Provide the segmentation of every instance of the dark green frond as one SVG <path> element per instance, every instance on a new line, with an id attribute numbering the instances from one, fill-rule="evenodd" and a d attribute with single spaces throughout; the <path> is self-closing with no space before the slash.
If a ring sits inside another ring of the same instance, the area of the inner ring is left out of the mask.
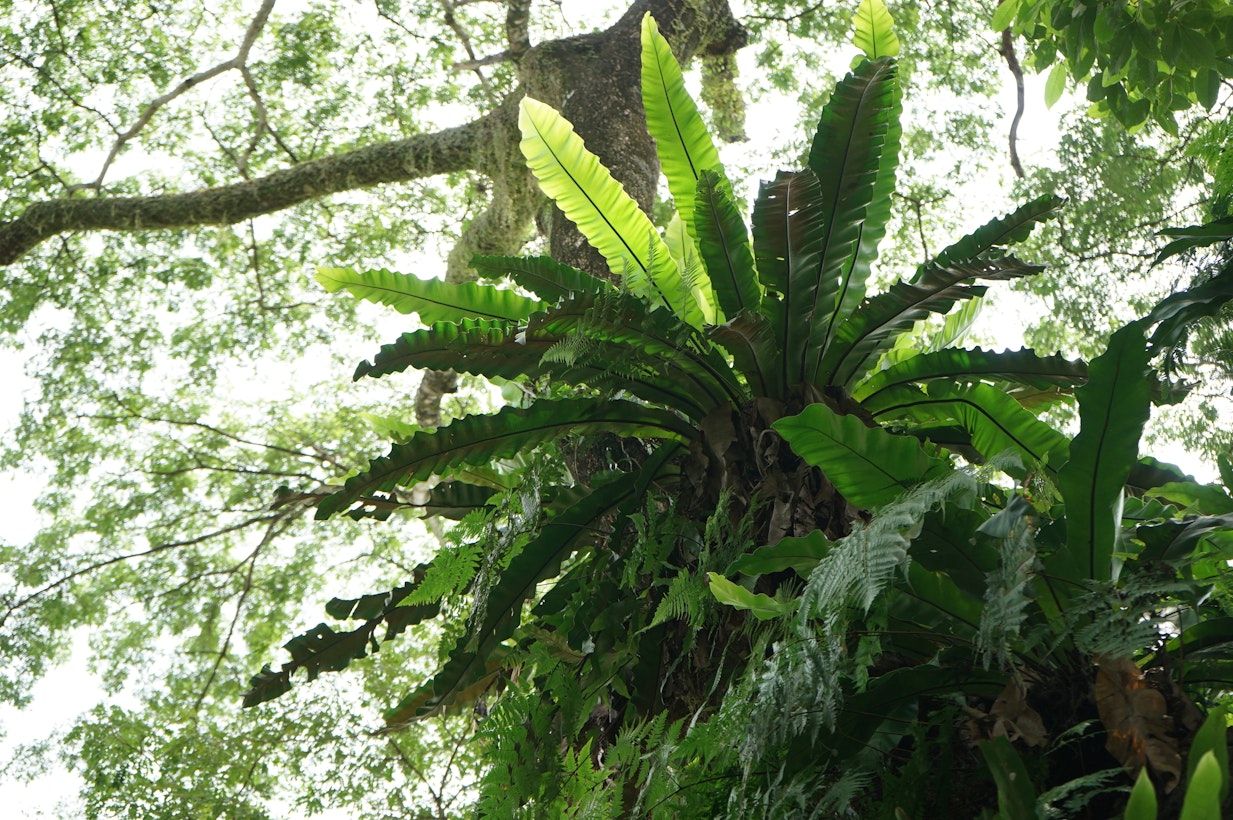
<path id="1" fill-rule="evenodd" d="M 710 338 L 732 356 L 734 367 L 743 374 L 755 395 L 771 397 L 783 395 L 782 371 L 777 360 L 778 350 L 770 321 L 763 314 L 742 314 L 722 325 L 711 328 Z"/>
<path id="2" fill-rule="evenodd" d="M 1065 577 L 1103 580 L 1110 578 L 1111 560 L 1121 524 L 1120 516 L 1124 487 L 1137 460 L 1140 437 L 1150 410 L 1151 383 L 1147 377 L 1149 358 L 1144 337 L 1145 319 L 1116 330 L 1105 352 L 1091 362 L 1089 382 L 1075 392 L 1079 403 L 1080 431 L 1070 446 L 1070 459 L 1058 474 L 1057 484 L 1067 509 L 1067 547 L 1054 555 L 1046 566 Z"/>
<path id="3" fill-rule="evenodd" d="M 315 680 L 322 671 L 341 671 L 352 662 L 379 650 L 380 644 L 375 633 L 383 623 L 386 627 L 385 641 L 391 639 L 413 625 L 437 616 L 440 608 L 435 604 L 408 606 L 399 606 L 400 602 L 413 592 L 423 579 L 425 566 L 416 568 L 413 580 L 393 590 L 353 600 L 334 599 L 327 606 L 327 612 L 340 619 L 365 619 L 365 623 L 354 630 L 340 633 L 323 623 L 289 641 L 285 646 L 293 659 L 275 671 L 267 664 L 251 678 L 249 689 L 243 694 L 243 707 L 250 707 L 277 698 L 292 688 L 292 675 L 302 669 L 306 672 L 308 681 Z"/>
<path id="4" fill-rule="evenodd" d="M 623 474 L 578 500 L 544 525 L 537 536 L 512 559 L 494 588 L 487 593 L 483 607 L 476 608 L 481 620 L 470 623 L 466 634 L 458 641 L 445 664 L 433 679 L 411 694 L 385 716 L 388 723 L 402 723 L 450 705 L 458 694 L 488 672 L 488 658 L 497 646 L 512 635 L 520 622 L 523 603 L 534 595 L 537 584 L 559 574 L 563 561 L 576 551 L 590 544 L 604 533 L 603 518 L 619 510 L 629 511 L 640 502 L 663 466 L 679 449 L 675 444 L 660 446 L 637 473 Z"/>
<path id="5" fill-rule="evenodd" d="M 833 342 L 820 363 L 818 385 L 835 384 L 849 386 L 875 364 L 877 356 L 892 345 L 897 337 L 931 314 L 946 314 L 959 301 L 983 296 L 985 287 L 969 284 L 975 279 L 1002 280 L 1034 275 L 1044 269 L 1040 266 L 1028 265 L 1013 257 L 994 252 L 988 256 L 974 260 L 952 263 L 946 267 L 934 267 L 913 283 L 900 281 L 888 290 L 864 301 L 838 329 Z"/>
<path id="6" fill-rule="evenodd" d="M 1087 378 L 1087 364 L 1082 361 L 1069 360 L 1059 355 L 1044 357 L 1029 349 L 997 351 L 987 351 L 978 347 L 973 349 L 947 348 L 914 356 L 871 375 L 852 390 L 853 396 L 872 410 L 879 406 L 881 391 L 903 385 L 942 378 L 958 381 L 994 381 L 1026 386 L 1039 389 L 1070 388 L 1085 382 Z"/>
<path id="7" fill-rule="evenodd" d="M 801 311 L 808 316 L 812 329 L 806 357 L 799 363 L 803 381 L 818 382 L 822 358 L 842 325 L 863 300 L 870 270 L 889 219 L 901 132 L 899 121 L 901 106 L 897 67 L 892 59 L 865 61 L 838 84 L 823 112 L 807 163 L 821 182 L 825 237 L 824 249 L 812 302 Z"/>
<path id="8" fill-rule="evenodd" d="M 806 169 L 799 173 L 781 172 L 773 182 L 764 182 L 753 211 L 753 235 L 759 278 L 772 296 L 763 302 L 762 309 L 772 326 L 780 357 L 778 382 L 786 387 L 801 382 L 801 367 L 813 317 L 812 308 L 819 285 L 817 271 L 826 238 L 821 185 L 813 171 Z"/>
<path id="9" fill-rule="evenodd" d="M 374 459 L 366 470 L 346 481 L 342 489 L 320 501 L 316 518 L 327 518 L 366 498 L 439 475 L 447 475 L 454 468 L 469 465 L 485 465 L 566 435 L 606 431 L 628 436 L 688 440 L 696 436 L 697 431 L 677 414 L 621 400 L 565 399 L 539 401 L 527 408 L 506 407 L 496 414 L 466 416 L 444 428 L 416 435 L 407 443 L 394 445 L 387 456 Z"/>
<path id="10" fill-rule="evenodd" d="M 548 304 L 552 304 L 572 293 L 600 293 L 613 290 L 613 286 L 604 280 L 545 256 L 527 257 L 493 256 L 478 255 L 471 260 L 471 265 L 481 278 L 490 279 L 508 277 L 517 285 L 531 292 Z"/>
<path id="11" fill-rule="evenodd" d="M 924 481 L 949 473 L 952 469 L 948 460 L 929 455 L 918 441 L 910 437 L 895 435 L 879 427 L 869 427 L 853 415 L 840 416 L 821 404 L 813 404 L 796 416 L 781 419 L 772 425 L 799 456 L 812 466 L 820 468 L 842 495 L 861 506 L 874 507 L 889 503 L 905 491 Z"/>
<path id="12" fill-rule="evenodd" d="M 1065 199 L 1054 195 L 1044 195 L 1024 204 L 1008 215 L 994 219 L 941 251 L 933 259 L 919 267 L 911 281 L 915 282 L 928 275 L 934 268 L 946 268 L 957 263 L 964 263 L 982 257 L 994 248 L 1003 248 L 1025 240 L 1039 222 L 1055 217 L 1065 203 Z"/>
<path id="13" fill-rule="evenodd" d="M 581 364 L 604 368 L 633 368 L 664 391 L 694 396 L 690 404 L 710 410 L 729 402 L 739 404 L 745 392 L 727 362 L 698 331 L 678 319 L 670 310 L 652 307 L 631 295 L 614 293 L 598 296 L 583 295 L 565 302 L 555 308 L 532 317 L 526 333 L 528 339 L 558 341 L 576 334 L 597 348 L 597 355 L 579 360 Z"/>
<path id="14" fill-rule="evenodd" d="M 699 249 L 718 302 L 726 317 L 732 318 L 746 311 L 756 311 L 761 305 L 761 292 L 758 283 L 753 252 L 743 218 L 734 201 L 725 181 L 715 171 L 702 171 L 698 181 L 694 213 Z"/>
<path id="15" fill-rule="evenodd" d="M 1039 420 L 1003 391 L 988 384 L 958 385 L 939 380 L 930 383 L 926 392 L 910 385 L 882 391 L 878 404 L 869 408 L 877 419 L 885 423 L 900 421 L 922 426 L 921 434 L 928 437 L 929 425 L 944 425 L 949 421 L 955 422 L 969 434 L 971 447 L 986 461 L 1008 450 L 1025 459 L 1029 471 L 1034 463 L 1044 463 L 1054 469 L 1065 460 L 1068 443 L 1067 438 Z"/>
<path id="16" fill-rule="evenodd" d="M 413 368 L 445 370 L 449 369 L 486 377 L 515 378 L 526 375 L 533 376 L 540 371 L 540 360 L 551 343 L 545 341 L 520 339 L 519 325 L 502 321 L 465 319 L 457 323 L 439 322 L 427 329 L 404 334 L 391 344 L 383 345 L 371 363 L 365 360 L 357 368 L 352 378 L 379 377 Z"/>

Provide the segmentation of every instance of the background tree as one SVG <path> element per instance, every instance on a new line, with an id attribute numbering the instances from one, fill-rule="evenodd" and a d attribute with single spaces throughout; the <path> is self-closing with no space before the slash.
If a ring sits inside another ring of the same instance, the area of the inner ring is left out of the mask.
<path id="1" fill-rule="evenodd" d="M 639 3 L 588 24 L 556 4 L 385 3 L 284 8 L 271 2 L 218 7 L 114 5 L 102 16 L 93 3 L 59 3 L 13 8 L 0 35 L 3 60 L 4 246 L 11 261 L 0 275 L 6 341 L 30 350 L 31 397 L 3 455 L 5 466 L 47 475 L 46 527 L 31 544 L 6 544 L 5 692 L 18 701 L 47 663 L 64 653 L 72 626 L 88 624 L 109 687 L 156 680 L 131 718 L 141 724 L 223 721 L 213 704 L 239 690 L 253 657 L 284 636 L 275 624 L 320 616 L 296 613 L 320 588 L 323 566 L 337 565 L 329 589 L 392 586 L 424 557 L 412 537 L 305 527 L 303 503 L 270 509 L 266 488 L 294 480 L 322 483 L 347 470 L 406 412 L 407 399 L 368 383 L 348 396 L 328 367 L 349 372 L 368 315 L 320 294 L 307 275 L 321 261 L 370 267 L 393 263 L 456 278 L 475 251 L 512 252 L 538 226 L 551 227 L 514 152 L 513 111 L 520 83 L 561 106 L 646 207 L 651 202 L 654 164 L 629 86 L 590 85 L 634 68 L 615 44 L 642 10 L 653 6 L 680 57 L 698 53 L 716 131 L 736 135 L 732 51 L 745 40 L 724 3 Z M 953 235 L 964 183 L 1005 165 L 999 124 L 987 105 L 959 106 L 952 95 L 988 94 L 1000 83 L 1000 40 L 987 32 L 989 10 L 964 5 L 940 16 L 908 4 L 897 10 L 907 48 L 901 65 L 909 83 L 945 92 L 935 102 L 907 112 L 903 181 L 884 257 L 915 264 Z M 846 39 L 850 9 L 793 2 L 752 3 L 740 21 L 755 44 L 756 67 L 738 81 L 750 99 L 781 92 L 798 99 L 801 119 L 813 121 L 836 72 L 826 45 Z M 1101 188 L 1091 183 L 1083 242 L 1059 245 L 1059 259 L 1111 260 L 1075 292 L 1101 296 L 1083 311 L 1055 285 L 1048 292 L 1070 325 L 1100 315 L 1123 293 L 1090 285 L 1136 277 L 1147 260 L 1119 255 L 1125 225 L 1100 218 Z M 1160 198 L 1127 199 L 1129 209 L 1158 208 L 1141 220 L 1145 234 L 1163 221 L 1204 169 L 1163 162 L 1171 145 L 1138 138 L 1114 149 L 1160 176 Z M 1109 141 L 1074 141 L 1078 180 L 1094 179 Z M 230 387 L 256 381 L 289 389 L 286 401 L 232 399 Z M 427 376 L 417 410 L 428 427 L 448 376 Z M 146 648 L 158 636 L 181 652 L 167 677 Z M 444 421 L 484 404 L 464 395 L 444 408 Z M 771 158 L 768 165 L 797 165 L 800 143 Z M 550 245 L 568 259 L 569 231 L 557 228 Z M 952 145 L 968 151 L 964 164 L 938 161 Z M 605 114 L 616 98 L 633 118 Z M 162 698 L 164 690 L 193 692 L 190 698 Z"/>

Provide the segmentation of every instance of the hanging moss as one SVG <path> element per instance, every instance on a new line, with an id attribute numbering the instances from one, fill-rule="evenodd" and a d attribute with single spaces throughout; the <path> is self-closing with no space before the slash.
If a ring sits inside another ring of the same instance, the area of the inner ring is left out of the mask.
<path id="1" fill-rule="evenodd" d="M 700 96 L 711 112 L 713 132 L 728 143 L 748 140 L 745 130 L 745 103 L 737 82 L 738 70 L 734 53 L 703 57 L 701 61 L 702 88 Z"/>

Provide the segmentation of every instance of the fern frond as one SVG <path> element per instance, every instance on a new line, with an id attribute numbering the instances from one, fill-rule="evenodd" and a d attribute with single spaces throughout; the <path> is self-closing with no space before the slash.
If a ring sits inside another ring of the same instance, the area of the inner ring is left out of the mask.
<path id="1" fill-rule="evenodd" d="M 985 598 L 977 639 L 977 651 L 985 668 L 1010 669 L 1012 646 L 1020 636 L 1032 598 L 1030 587 L 1036 561 L 1035 530 L 1027 516 L 1032 509 L 1030 504 L 1020 496 L 1015 496 L 1005 509 L 982 526 L 979 531 L 1000 541 L 1000 558 L 998 567 L 987 575 Z"/>

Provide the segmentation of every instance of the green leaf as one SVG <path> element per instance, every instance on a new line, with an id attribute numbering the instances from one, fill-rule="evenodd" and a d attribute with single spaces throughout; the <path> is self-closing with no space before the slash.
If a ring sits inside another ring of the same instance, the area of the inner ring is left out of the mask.
<path id="1" fill-rule="evenodd" d="M 1022 0 L 1002 0 L 995 12 L 992 18 L 991 25 L 992 30 L 999 32 L 1009 27 L 1017 15 L 1021 6 Z"/>
<path id="2" fill-rule="evenodd" d="M 1147 378 L 1148 356 L 1144 336 L 1143 319 L 1115 331 L 1105 352 L 1090 364 L 1088 384 L 1076 391 L 1079 405 L 1080 431 L 1070 446 L 1070 459 L 1060 471 L 1056 482 L 1066 506 L 1067 546 L 1053 555 L 1050 569 L 1072 579 L 1104 580 L 1110 578 L 1112 554 L 1120 526 L 1123 489 L 1137 456 L 1141 432 L 1150 412 L 1150 384 Z"/>
<path id="3" fill-rule="evenodd" d="M 1210 750 L 1202 754 L 1187 784 L 1186 792 L 1180 815 L 1180 820 L 1208 820 L 1221 816 L 1221 792 L 1227 778 L 1227 768 L 1222 772 L 1215 752 Z"/>
<path id="4" fill-rule="evenodd" d="M 1201 225 L 1161 230 L 1158 235 L 1167 236 L 1175 239 L 1160 251 L 1153 262 L 1153 266 L 1186 251 L 1201 247 L 1206 247 L 1233 239 L 1233 215 L 1219 218 Z"/>
<path id="5" fill-rule="evenodd" d="M 834 545 L 821 531 L 815 531 L 804 537 L 785 537 L 775 544 L 761 547 L 736 559 L 726 570 L 726 574 L 740 573 L 751 577 L 791 569 L 802 577 L 806 577 Z"/>
<path id="6" fill-rule="evenodd" d="M 845 498 L 863 507 L 872 508 L 888 503 L 920 482 L 948 473 L 952 469 L 949 460 L 930 456 L 916 439 L 894 435 L 879 427 L 868 427 L 854 416 L 839 416 L 822 404 L 812 404 L 797 416 L 780 419 L 772 425 L 802 459 L 821 470 Z"/>
<path id="7" fill-rule="evenodd" d="M 871 375 L 852 390 L 852 395 L 874 413 L 881 405 L 880 392 L 899 386 L 939 378 L 961 381 L 996 381 L 1042 389 L 1053 387 L 1071 388 L 1086 381 L 1088 370 L 1086 362 L 1069 360 L 1059 355 L 1043 357 L 1028 349 L 997 351 L 987 351 L 978 347 L 973 349 L 948 348 L 914 356 Z"/>
<path id="8" fill-rule="evenodd" d="M 1051 109 L 1061 97 L 1066 87 L 1067 75 L 1066 64 L 1058 63 L 1051 69 L 1045 85 L 1044 94 L 1046 107 Z"/>
<path id="9" fill-rule="evenodd" d="M 870 269 L 889 220 L 901 131 L 899 123 L 901 104 L 897 68 L 891 60 L 866 61 L 839 83 L 825 107 L 810 150 L 808 165 L 820 182 L 824 238 L 822 257 L 811 299 L 792 307 L 789 321 L 807 321 L 811 329 L 809 344 L 798 366 L 804 380 L 817 385 L 822 358 L 843 323 L 864 299 Z"/>
<path id="10" fill-rule="evenodd" d="M 595 297 L 583 295 L 535 316 L 528 322 L 526 335 L 529 340 L 578 338 L 585 350 L 587 345 L 597 346 L 594 356 L 584 356 L 581 363 L 588 364 L 593 357 L 594 366 L 634 382 L 646 381 L 669 393 L 687 397 L 682 404 L 667 404 L 683 412 L 692 407 L 701 410 L 703 416 L 717 407 L 730 401 L 739 406 L 747 394 L 723 356 L 692 328 L 667 309 L 650 307 L 633 296 L 613 293 Z"/>
<path id="11" fill-rule="evenodd" d="M 1125 807 L 1124 820 L 1157 820 L 1158 814 L 1158 805 L 1155 790 L 1148 774 L 1147 767 L 1143 767 L 1140 771 Z"/>
<path id="12" fill-rule="evenodd" d="M 394 342 L 382 346 L 372 362 L 365 360 L 358 365 L 353 378 L 380 377 L 412 368 L 451 370 L 489 377 L 514 378 L 525 375 L 534 375 L 541 370 L 540 361 L 551 342 L 519 340 L 519 325 L 503 321 L 465 319 L 457 323 L 439 322 L 424 330 L 405 333 Z"/>
<path id="13" fill-rule="evenodd" d="M 853 19 L 854 29 L 854 44 L 871 60 L 887 57 L 897 57 L 900 50 L 899 40 L 894 30 L 894 21 L 882 0 L 862 0 Z"/>
<path id="14" fill-rule="evenodd" d="M 898 336 L 912 329 L 916 322 L 932 314 L 946 314 L 960 301 L 983 296 L 985 287 L 967 284 L 977 279 L 1004 280 L 1034 275 L 1042 270 L 1041 266 L 1028 265 L 999 251 L 991 251 L 977 259 L 951 262 L 945 267 L 933 267 L 912 282 L 899 281 L 889 289 L 863 302 L 839 328 L 833 343 L 822 358 L 818 372 L 822 380 L 814 384 L 819 387 L 830 384 L 849 385 L 871 368 L 882 351 L 891 347 Z"/>
<path id="15" fill-rule="evenodd" d="M 292 675 L 302 669 L 306 672 L 308 682 L 315 680 L 322 671 L 342 671 L 352 662 L 378 650 L 380 645 L 375 635 L 377 629 L 384 624 L 387 630 L 383 640 L 388 641 L 413 625 L 437 616 L 440 610 L 436 604 L 399 606 L 400 602 L 413 592 L 425 576 L 426 565 L 421 565 L 414 570 L 413 580 L 391 591 L 352 600 L 333 599 L 327 606 L 327 612 L 338 618 L 364 618 L 366 623 L 353 630 L 340 633 L 323 623 L 289 641 L 285 646 L 292 658 L 275 672 L 268 663 L 251 678 L 249 688 L 243 695 L 242 705 L 245 709 L 276 698 L 292 689 Z"/>
<path id="16" fill-rule="evenodd" d="M 763 183 L 753 211 L 753 236 L 759 276 L 765 288 L 780 296 L 762 301 L 762 312 L 769 319 L 777 347 L 776 382 L 786 388 L 801 381 L 812 316 L 809 307 L 814 303 L 819 284 L 817 271 L 825 238 L 825 223 L 821 200 L 822 188 L 815 174 L 809 168 L 799 173 L 780 172 L 774 181 Z"/>
<path id="17" fill-rule="evenodd" d="M 951 572 L 930 569 L 916 559 L 908 566 L 908 582 L 905 588 L 899 589 L 890 606 L 891 617 L 910 623 L 919 628 L 936 629 L 948 636 L 958 636 L 974 641 L 984 609 L 981 597 L 987 579 L 982 573 L 979 577 L 981 585 L 977 590 L 961 588 Z M 916 547 L 913 551 L 914 557 L 923 551 Z"/>
<path id="18" fill-rule="evenodd" d="M 1219 72 L 1214 68 L 1199 70 L 1195 77 L 1194 84 L 1196 96 L 1200 104 L 1209 111 L 1215 106 L 1219 99 L 1222 80 Z"/>
<path id="19" fill-rule="evenodd" d="M 979 741 L 978 745 L 997 786 L 999 813 L 1006 820 L 1037 820 L 1036 795 L 1030 776 L 1023 762 L 1007 737 L 1000 736 L 986 741 Z"/>
<path id="20" fill-rule="evenodd" d="M 749 611 L 760 620 L 768 620 L 779 617 L 791 616 L 795 610 L 795 602 L 781 601 L 761 593 L 754 593 L 714 572 L 707 572 L 710 591 L 719 602 L 737 609 Z"/>
<path id="21" fill-rule="evenodd" d="M 726 317 L 734 317 L 745 311 L 757 311 L 761 304 L 761 290 L 758 283 L 754 256 L 743 218 L 723 180 L 710 170 L 702 172 L 697 184 L 695 218 L 699 250 L 720 307 Z"/>
<path id="22" fill-rule="evenodd" d="M 656 23 L 649 12 L 643 16 L 641 32 L 641 88 L 648 129 L 655 142 L 656 150 L 673 199 L 690 235 L 697 239 L 695 203 L 701 175 L 704 170 L 712 171 L 718 178 L 720 187 L 728 187 L 718 152 L 695 103 L 686 90 L 681 69 L 664 37 L 660 33 Z"/>
<path id="23" fill-rule="evenodd" d="M 519 123 L 523 137 L 520 147 L 541 187 L 607 261 L 611 270 L 621 275 L 629 289 L 653 302 L 660 301 L 671 307 L 683 320 L 696 327 L 702 327 L 703 311 L 677 269 L 670 253 L 651 222 L 621 185 L 586 147 L 569 122 L 548 105 L 528 97 L 521 101 Z"/>
<path id="24" fill-rule="evenodd" d="M 319 502 L 316 518 L 325 519 L 379 493 L 391 493 L 396 487 L 409 485 L 436 475 L 446 475 L 456 467 L 486 465 L 497 459 L 508 457 L 568 434 L 608 431 L 627 436 L 653 437 L 684 441 L 696 437 L 698 431 L 674 413 L 619 400 L 565 399 L 539 401 L 527 408 L 506 407 L 496 414 L 466 416 L 443 428 L 418 434 L 406 443 L 394 445 L 387 456 L 374 459 L 367 469 L 347 480 L 341 490 Z"/>
<path id="25" fill-rule="evenodd" d="M 968 263 L 979 259 L 995 248 L 1003 248 L 1025 240 L 1040 222 L 1055 217 L 1065 203 L 1063 198 L 1053 195 L 1044 195 L 1022 205 L 1010 214 L 992 220 L 944 249 L 931 260 L 920 266 L 911 281 L 916 282 L 929 275 L 937 268 L 946 268 L 957 263 Z"/>
<path id="26" fill-rule="evenodd" d="M 323 267 L 318 269 L 316 279 L 331 293 L 344 289 L 362 299 L 392 307 L 404 314 L 418 314 L 426 324 L 443 321 L 458 321 L 465 318 L 518 321 L 545 307 L 539 300 L 523 296 L 514 291 L 470 283 L 449 283 L 433 279 L 427 280 L 386 270 L 359 272 L 349 269 Z"/>
<path id="27" fill-rule="evenodd" d="M 1227 736 L 1228 723 L 1226 710 L 1222 705 L 1213 708 L 1194 737 L 1188 756 L 1187 782 L 1192 783 L 1196 780 L 1196 771 L 1201 760 L 1209 754 L 1213 756 L 1217 765 L 1216 769 L 1219 775 L 1220 785 L 1217 803 L 1222 805 L 1229 793 L 1229 756 Z"/>
<path id="28" fill-rule="evenodd" d="M 547 304 L 552 304 L 572 293 L 599 293 L 611 291 L 613 287 L 607 282 L 583 271 L 560 263 L 549 257 L 518 257 L 477 255 L 471 261 L 472 267 L 481 278 L 500 278 L 508 276 L 517 285 L 531 292 Z"/>
<path id="29" fill-rule="evenodd" d="M 446 662 L 432 680 L 409 695 L 385 715 L 387 723 L 397 724 L 430 714 L 455 703 L 468 688 L 490 674 L 488 659 L 514 631 L 520 622 L 524 602 L 533 596 L 538 584 L 559 574 L 562 563 L 576 551 L 592 543 L 605 529 L 601 520 L 619 511 L 625 511 L 642 502 L 642 497 L 663 466 L 680 450 L 675 444 L 659 447 L 637 473 L 623 474 L 577 500 L 548 522 L 532 540 L 511 560 L 487 595 L 464 636 L 459 639 Z"/>
<path id="30" fill-rule="evenodd" d="M 1024 459 L 1030 470 L 1033 463 L 1046 463 L 1055 467 L 1065 459 L 1068 443 L 1065 436 L 1039 420 L 1003 391 L 986 384 L 959 386 L 942 380 L 929 383 L 927 392 L 907 388 L 885 393 L 883 405 L 874 415 L 881 420 L 908 420 L 924 427 L 924 435 L 928 436 L 928 425 L 954 421 L 970 434 L 972 447 L 987 460 L 1009 450 Z"/>

